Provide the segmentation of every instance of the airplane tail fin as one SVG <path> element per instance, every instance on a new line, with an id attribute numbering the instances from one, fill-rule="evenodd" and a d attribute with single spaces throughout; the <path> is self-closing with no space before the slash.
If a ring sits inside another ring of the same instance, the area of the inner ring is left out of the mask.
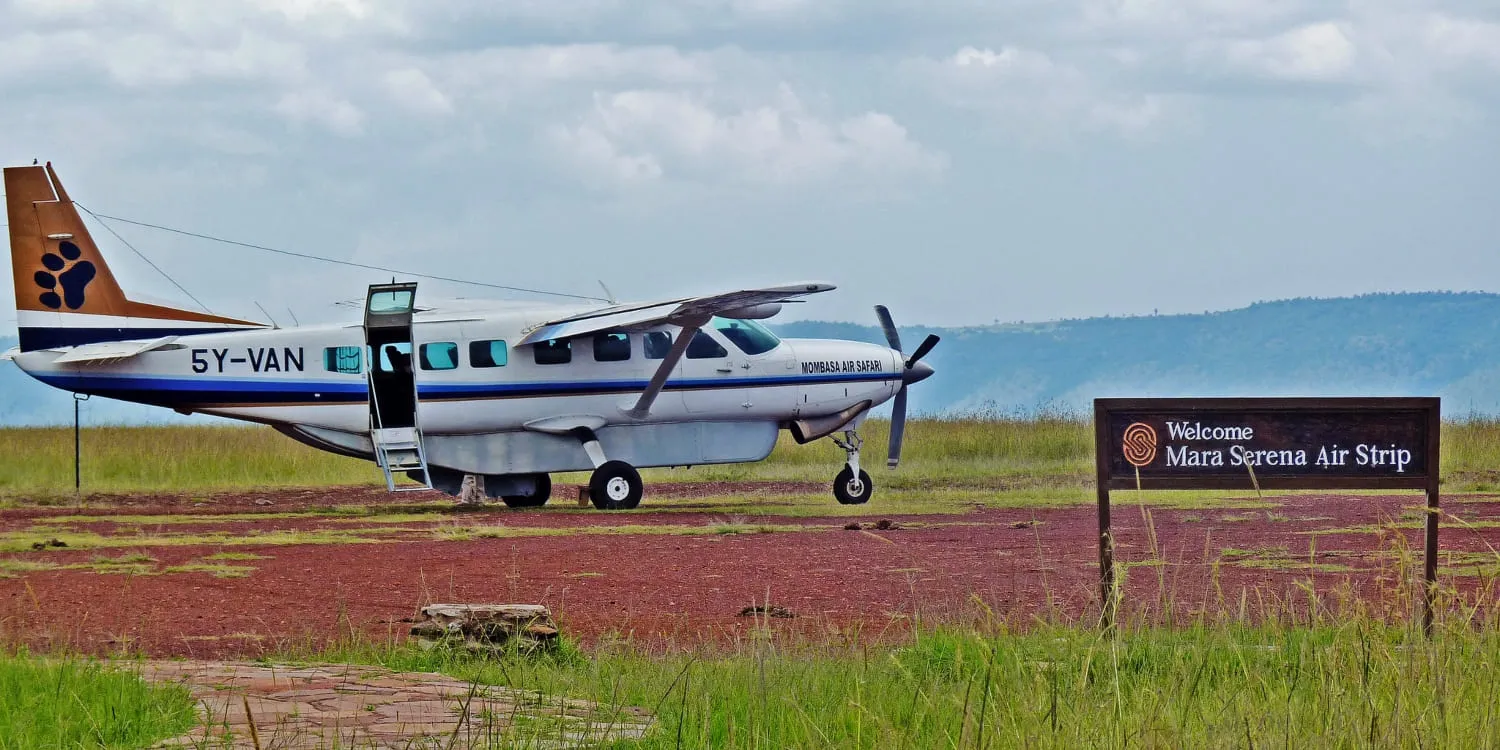
<path id="1" fill-rule="evenodd" d="M 186 335 L 260 327 L 264 324 L 129 300 L 121 289 L 49 162 L 45 165 L 4 168 L 4 180 L 21 351 L 75 346 L 90 343 Z"/>

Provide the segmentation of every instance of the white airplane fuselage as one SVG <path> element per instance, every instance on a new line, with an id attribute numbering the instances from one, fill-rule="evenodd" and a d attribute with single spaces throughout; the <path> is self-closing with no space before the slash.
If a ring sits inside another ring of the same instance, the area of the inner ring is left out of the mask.
<path id="1" fill-rule="evenodd" d="M 698 333 L 713 338 L 725 356 L 683 356 L 645 417 L 628 415 L 662 359 L 647 357 L 645 337 L 654 331 L 676 335 L 678 328 L 667 324 L 629 333 L 628 356 L 599 362 L 587 336 L 573 341 L 568 362 L 540 365 L 533 346 L 505 347 L 504 365 L 478 367 L 469 354 L 472 341 L 514 342 L 542 321 L 584 309 L 530 304 L 459 313 L 416 313 L 411 326 L 415 353 L 427 344 L 457 355 L 456 362 L 425 363 L 413 356 L 417 397 L 416 416 L 432 465 L 466 473 L 499 474 L 585 470 L 593 466 L 576 441 L 548 432 L 546 420 L 577 419 L 595 425 L 605 451 L 641 467 L 757 460 L 769 454 L 779 430 L 795 420 L 832 416 L 861 405 L 875 406 L 891 398 L 901 383 L 903 364 L 899 352 L 883 346 L 851 341 L 794 339 L 778 341 L 772 349 L 750 355 L 710 324 Z M 16 363 L 39 381 L 70 391 L 279 426 L 298 439 L 353 455 L 369 455 L 371 422 L 364 329 L 357 323 L 252 330 L 184 336 L 165 346 L 117 362 L 55 363 L 67 350 L 15 354 Z M 717 454 L 691 426 L 712 423 L 720 444 Z M 340 369 L 337 353 L 341 348 L 362 358 Z"/>

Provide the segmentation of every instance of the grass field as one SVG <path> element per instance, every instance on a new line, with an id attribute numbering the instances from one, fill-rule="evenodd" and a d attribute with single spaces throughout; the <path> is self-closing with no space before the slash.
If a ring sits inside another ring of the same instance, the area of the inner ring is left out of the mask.
<path id="1" fill-rule="evenodd" d="M 265 488 L 379 484 L 383 479 L 374 464 L 313 450 L 264 427 L 211 426 L 173 427 L 88 427 L 82 434 L 82 483 L 85 493 L 159 492 L 198 493 Z M 900 470 L 877 474 L 878 486 L 893 489 L 978 486 L 988 489 L 1065 490 L 1068 497 L 1085 502 L 1091 495 L 1093 463 L 1092 426 L 1084 420 L 1059 417 L 1024 420 L 986 419 L 922 419 L 909 422 Z M 0 478 L 0 495 L 60 496 L 73 493 L 73 435 L 69 428 L 0 428 L 0 456 L 5 456 Z M 771 456 L 764 462 L 643 471 L 647 482 L 764 480 L 830 482 L 843 454 L 826 441 L 800 446 L 785 435 Z M 1443 479 L 1448 491 L 1489 491 L 1500 489 L 1500 421 L 1447 422 L 1443 427 Z M 863 431 L 868 458 L 883 464 L 888 423 L 872 419 Z M 584 482 L 586 474 L 558 474 L 556 482 Z"/>
<path id="2" fill-rule="evenodd" d="M 566 646 L 558 657 L 510 657 L 494 660 L 353 637 L 334 647 L 286 648 L 270 660 L 371 663 L 402 670 L 441 671 L 461 678 L 650 709 L 659 721 L 644 741 L 622 747 L 666 748 L 1309 747 L 1500 747 L 1500 706 L 1492 690 L 1500 659 L 1500 606 L 1491 597 L 1444 619 L 1431 640 L 1410 623 L 1371 614 L 1352 596 L 1340 611 L 1288 602 L 1282 617 L 1248 621 L 1231 601 L 1171 627 L 1128 622 L 1108 638 L 1089 621 L 924 622 L 913 615 L 892 646 L 861 645 L 853 632 L 830 632 L 820 638 L 778 636 L 768 622 L 728 647 L 648 648 L 626 638 L 582 651 Z M 1042 505 L 1092 501 L 1092 430 L 1085 421 L 953 420 L 913 421 L 901 470 L 876 476 L 882 487 L 903 490 L 902 502 L 884 507 L 880 491 L 866 510 L 953 513 L 974 505 Z M 260 427 L 93 428 L 84 432 L 84 490 L 99 493 L 166 491 L 193 494 L 265 488 L 377 484 L 380 475 L 373 465 L 320 453 Z M 181 691 L 149 689 L 132 676 L 79 661 L 0 656 L 0 748 L 136 747 L 190 724 L 189 702 Z M 174 568 L 134 549 L 204 541 L 172 530 L 202 520 L 192 516 L 110 517 L 124 527 L 150 523 L 152 532 L 115 543 L 71 525 L 106 522 L 80 509 L 76 517 L 49 518 L 50 531 L 79 549 L 100 549 L 76 564 L 104 574 L 124 569 L 165 576 L 180 569 L 238 576 L 266 558 L 229 549 Z M 13 504 L 72 495 L 72 434 L 66 429 L 0 429 L 0 495 Z M 799 447 L 786 440 L 765 463 L 647 472 L 648 482 L 756 480 L 828 482 L 842 455 L 826 443 Z M 1442 473 L 1447 493 L 1500 489 L 1500 421 L 1446 422 Z M 286 543 L 363 541 L 395 532 L 436 509 L 396 505 L 330 509 L 327 530 L 296 532 Z M 738 520 L 733 528 L 657 526 L 650 533 L 753 533 L 758 526 Z M 1258 508 L 1252 493 L 1213 493 L 1213 508 Z M 1153 500 L 1187 509 L 1207 500 L 1197 493 L 1149 493 Z M 694 502 L 736 514 L 753 512 L 745 499 L 709 497 Z M 447 534 L 521 534 L 519 530 L 475 526 L 457 516 Z M 883 456 L 886 424 L 874 421 L 865 432 L 868 448 Z M 1226 556 L 1285 564 L 1265 550 L 1226 550 Z M 0 535 L 0 547 L 24 549 L 22 535 Z M 836 516 L 841 508 L 822 501 L 806 512 Z M 226 536 L 211 541 L 232 548 L 237 539 Z M 262 533 L 254 541 L 264 547 L 276 539 Z"/>

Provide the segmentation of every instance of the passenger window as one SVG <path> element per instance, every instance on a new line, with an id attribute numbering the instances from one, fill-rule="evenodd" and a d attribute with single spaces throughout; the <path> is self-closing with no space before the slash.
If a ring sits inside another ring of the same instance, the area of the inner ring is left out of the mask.
<path id="1" fill-rule="evenodd" d="M 651 331 L 644 334 L 643 339 L 644 356 L 648 359 L 665 359 L 672 346 L 672 333 L 665 331 Z"/>
<path id="2" fill-rule="evenodd" d="M 508 361 L 508 350 L 505 340 L 487 340 L 485 341 L 474 341 L 469 343 L 469 358 L 471 366 L 477 368 L 488 368 L 505 366 Z"/>
<path id="3" fill-rule="evenodd" d="M 710 359 L 727 357 L 727 351 L 716 341 L 712 337 L 700 330 L 695 333 L 687 348 L 686 357 L 690 359 Z"/>
<path id="4" fill-rule="evenodd" d="M 631 348 L 628 334 L 617 332 L 596 333 L 593 340 L 594 361 L 602 362 L 625 361 L 630 359 L 631 353 Z"/>
<path id="5" fill-rule="evenodd" d="M 571 361 L 571 340 L 546 340 L 533 345 L 535 361 L 537 365 L 550 365 L 567 363 Z"/>
<path id="6" fill-rule="evenodd" d="M 437 342 L 435 343 L 425 343 L 420 346 L 420 365 L 423 370 L 450 370 L 458 367 L 458 348 L 456 343 L 450 342 Z"/>
<path id="7" fill-rule="evenodd" d="M 362 348 L 358 346 L 342 346 L 340 347 L 327 347 L 324 351 L 324 359 L 325 369 L 330 372 L 349 374 L 360 374 L 362 370 Z"/>

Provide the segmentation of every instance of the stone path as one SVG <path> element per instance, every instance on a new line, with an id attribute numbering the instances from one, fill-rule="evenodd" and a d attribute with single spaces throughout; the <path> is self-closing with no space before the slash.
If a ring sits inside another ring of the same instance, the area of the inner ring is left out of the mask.
<path id="1" fill-rule="evenodd" d="M 210 748 L 300 750 L 316 748 L 517 748 L 577 748 L 643 736 L 653 721 L 647 711 L 634 708 L 614 709 L 595 703 L 499 687 L 477 686 L 435 673 L 399 673 L 379 668 L 347 665 L 281 666 L 229 662 L 149 661 L 142 664 L 141 675 L 149 681 L 183 683 L 200 702 L 201 725 L 188 734 L 159 743 L 160 748 Z"/>

